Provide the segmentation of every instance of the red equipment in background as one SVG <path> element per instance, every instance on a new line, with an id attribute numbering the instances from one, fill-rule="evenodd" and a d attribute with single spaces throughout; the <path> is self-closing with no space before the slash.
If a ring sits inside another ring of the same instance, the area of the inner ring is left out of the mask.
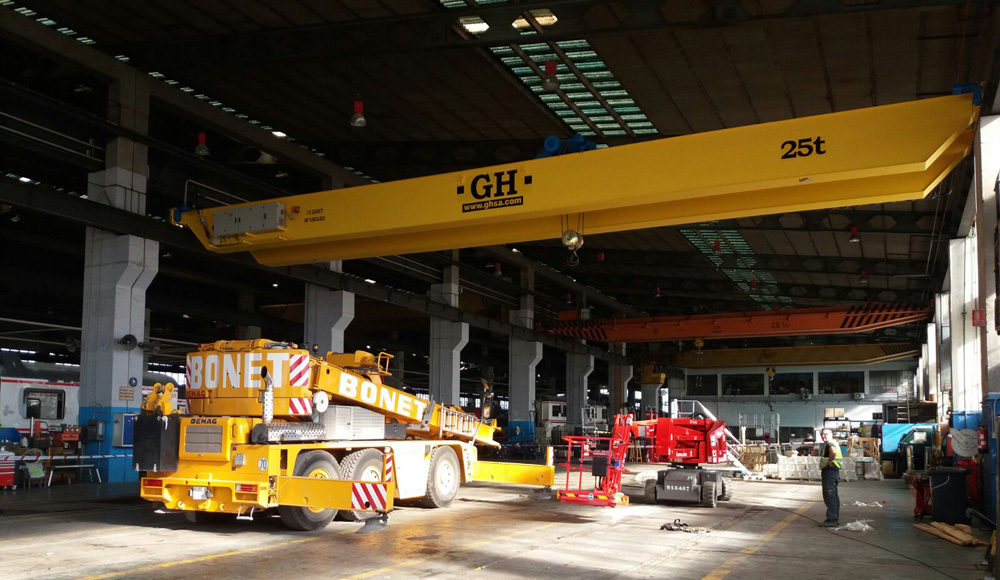
<path id="1" fill-rule="evenodd" d="M 567 473 L 565 490 L 557 490 L 557 497 L 561 502 L 595 506 L 612 507 L 629 504 L 629 497 L 621 492 L 621 477 L 631 435 L 632 415 L 615 415 L 611 437 L 581 436 L 564 436 L 563 440 L 568 444 L 567 462 L 561 465 L 566 468 Z M 595 479 L 593 489 L 583 489 L 583 473 L 589 468 Z M 574 471 L 578 473 L 576 487 L 571 487 L 571 475 Z M 589 459 L 591 466 L 584 465 Z M 575 452 L 577 461 L 573 463 Z"/>
<path id="2" fill-rule="evenodd" d="M 662 417 L 654 420 L 638 421 L 631 424 L 632 436 L 646 439 L 652 443 L 648 453 L 648 461 L 656 463 L 667 463 L 689 465 L 726 463 L 726 438 L 724 421 L 719 420 L 688 418 L 670 418 Z"/>

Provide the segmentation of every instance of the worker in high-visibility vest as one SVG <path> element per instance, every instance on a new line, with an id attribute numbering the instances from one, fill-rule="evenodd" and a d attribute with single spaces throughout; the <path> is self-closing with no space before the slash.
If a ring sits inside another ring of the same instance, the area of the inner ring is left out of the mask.
<path id="1" fill-rule="evenodd" d="M 839 509 L 840 505 L 838 488 L 840 473 L 843 464 L 841 447 L 834 438 L 832 430 L 824 428 L 821 433 L 824 443 L 820 457 L 820 463 L 822 479 L 822 490 L 824 502 L 827 508 L 826 520 L 820 525 L 824 527 L 835 527 L 839 525 Z"/>

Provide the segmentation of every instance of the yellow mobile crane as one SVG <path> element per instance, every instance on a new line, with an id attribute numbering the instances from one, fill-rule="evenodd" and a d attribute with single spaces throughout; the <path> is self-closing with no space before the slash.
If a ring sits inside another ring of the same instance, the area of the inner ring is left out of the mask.
<path id="1" fill-rule="evenodd" d="M 391 355 L 359 352 L 345 354 L 329 353 L 321 360 L 295 344 L 261 340 L 209 342 L 187 356 L 187 397 L 190 416 L 176 414 L 169 401 L 174 385 L 157 386 L 141 406 L 146 413 L 136 421 L 134 469 L 148 472 L 141 480 L 141 496 L 197 518 L 198 513 L 231 513 L 246 519 L 257 509 L 276 508 L 289 528 L 308 530 L 326 526 L 339 511 L 343 519 L 357 520 L 392 510 L 394 499 L 419 499 L 431 507 L 443 507 L 452 502 L 462 481 L 497 481 L 551 486 L 555 471 L 550 458 L 544 466 L 478 461 L 475 444 L 498 446 L 492 437 L 497 423 L 486 414 L 481 417 L 427 400 L 384 383 Z"/>
<path id="2" fill-rule="evenodd" d="M 427 251 L 560 237 L 569 250 L 578 250 L 587 234 L 765 214 L 917 199 L 924 197 L 970 152 L 978 113 L 978 94 L 965 94 L 736 128 L 427 177 L 220 207 L 175 208 L 171 221 L 189 228 L 209 251 L 221 252 L 250 251 L 261 264 L 281 265 Z M 382 384 L 388 356 L 361 352 L 315 357 L 293 345 L 266 341 L 209 343 L 188 357 L 190 416 L 180 417 L 154 392 L 136 426 L 135 468 L 149 472 L 141 481 L 142 496 L 191 513 L 226 512 L 245 517 L 255 509 L 277 507 L 284 521 L 293 528 L 314 529 L 327 524 L 337 510 L 352 518 L 392 509 L 392 499 L 422 497 L 429 505 L 446 506 L 462 481 L 483 480 L 552 485 L 552 462 L 539 466 L 478 462 L 474 443 L 491 444 L 494 425 Z M 370 219 L 349 219 L 338 212 L 344 208 Z"/>

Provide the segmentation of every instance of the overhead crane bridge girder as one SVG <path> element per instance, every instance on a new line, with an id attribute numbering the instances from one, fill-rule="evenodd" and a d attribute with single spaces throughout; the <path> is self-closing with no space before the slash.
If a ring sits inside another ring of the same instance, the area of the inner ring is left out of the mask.
<path id="1" fill-rule="evenodd" d="M 189 228 L 208 250 L 224 253 L 250 251 L 261 264 L 274 266 L 411 253 L 559 238 L 570 223 L 587 235 L 750 216 L 919 199 L 925 197 L 970 152 L 979 109 L 970 93 L 942 97 L 713 131 L 470 170 L 221 207 L 175 209 L 172 220 Z"/>
<path id="2" fill-rule="evenodd" d="M 842 307 L 816 308 L 642 318 L 611 319 L 587 321 L 561 321 L 540 327 L 548 333 L 601 342 L 649 342 L 697 339 L 715 339 L 855 333 L 875 330 L 926 320 L 930 314 L 929 308 L 900 304 L 881 303 Z"/>

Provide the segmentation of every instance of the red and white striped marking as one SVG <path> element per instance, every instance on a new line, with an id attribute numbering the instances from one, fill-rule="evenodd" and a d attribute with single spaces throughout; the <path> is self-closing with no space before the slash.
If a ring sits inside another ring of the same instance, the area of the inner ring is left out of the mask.
<path id="1" fill-rule="evenodd" d="M 310 398 L 306 397 L 294 397 L 289 399 L 289 410 L 291 415 L 312 415 L 312 403 Z"/>
<path id="2" fill-rule="evenodd" d="M 310 375 L 309 356 L 305 354 L 300 355 L 294 355 L 290 357 L 289 368 L 289 382 L 290 386 L 307 387 L 310 383 Z"/>
<path id="3" fill-rule="evenodd" d="M 386 485 L 381 483 L 354 483 L 352 486 L 352 509 L 365 510 L 384 511 L 386 506 Z"/>
<path id="4" fill-rule="evenodd" d="M 0 487 L 13 487 L 15 484 L 15 461 L 0 461 Z"/>
<path id="5" fill-rule="evenodd" d="M 388 453 L 384 455 L 384 481 L 388 483 L 393 480 L 393 453 Z"/>

